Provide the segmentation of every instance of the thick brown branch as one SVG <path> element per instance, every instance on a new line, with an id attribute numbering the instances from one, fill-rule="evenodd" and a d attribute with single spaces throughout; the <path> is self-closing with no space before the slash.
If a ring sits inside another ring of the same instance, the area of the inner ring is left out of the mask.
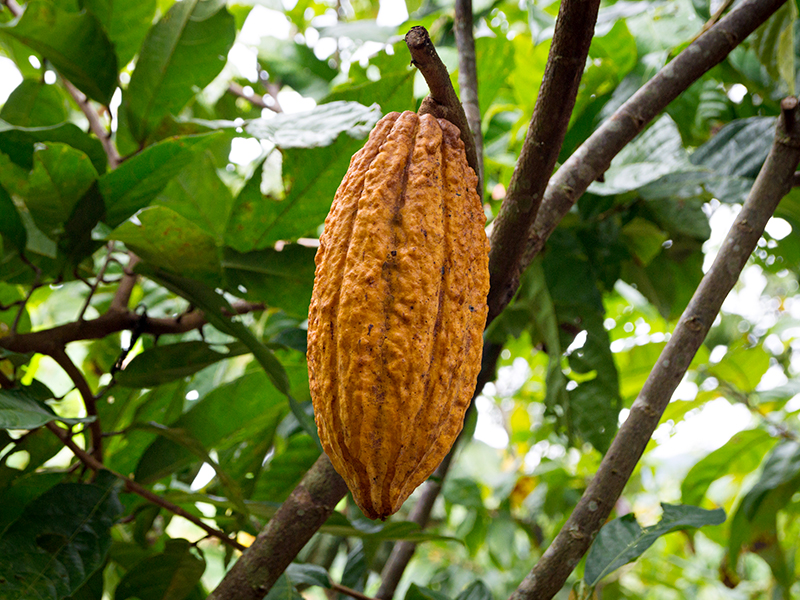
<path id="1" fill-rule="evenodd" d="M 323 454 L 316 462 L 270 520 L 266 528 L 260 532 L 255 541 L 241 556 L 215 590 L 209 595 L 209 600 L 261 600 L 302 548 L 333 512 L 336 505 L 346 494 L 347 488 L 342 478 L 336 473 L 327 457 Z"/>
<path id="2" fill-rule="evenodd" d="M 545 192 L 544 199 L 534 224 L 523 261 L 519 266 L 520 272 L 528 266 L 535 255 L 540 252 L 546 241 L 560 221 L 591 183 L 605 172 L 614 157 L 658 114 L 673 100 L 710 69 L 721 62 L 728 54 L 782 5 L 786 0 L 745 0 L 684 50 L 641 88 L 587 139 L 553 176 Z"/>
<path id="3" fill-rule="evenodd" d="M 793 98 L 783 101 L 785 116 L 779 124 L 771 151 L 746 201 L 726 237 L 713 264 L 702 280 L 637 398 L 592 481 L 573 512 L 541 559 L 512 596 L 512 600 L 548 600 L 558 593 L 608 517 L 641 456 L 674 392 L 707 334 L 724 300 L 734 285 L 763 232 L 765 226 L 781 199 L 791 190 L 794 171 L 800 161 L 800 129 L 795 122 L 798 112 L 798 101 Z M 795 127 L 788 131 L 783 124 L 793 122 Z"/>
<path id="4" fill-rule="evenodd" d="M 430 95 L 424 99 L 419 111 L 420 114 L 431 114 L 438 118 L 444 118 L 458 127 L 464 144 L 468 163 L 478 175 L 480 171 L 475 144 L 464 110 L 455 92 L 447 70 L 437 53 L 426 29 L 420 26 L 411 28 L 404 38 L 412 58 L 412 64 L 420 70 L 430 90 Z"/>
<path id="5" fill-rule="evenodd" d="M 47 426 L 73 453 L 81 462 L 94 471 L 105 469 L 113 475 L 124 482 L 128 490 L 165 509 L 190 521 L 214 537 L 236 550 L 243 551 L 244 547 L 235 540 L 228 537 L 224 532 L 211 527 L 200 519 L 176 505 L 164 499 L 125 476 L 107 468 L 95 458 L 75 444 L 69 433 L 51 421 Z"/>
<path id="6" fill-rule="evenodd" d="M 456 0 L 455 7 L 455 35 L 459 61 L 458 79 L 463 108 L 470 128 L 475 146 L 479 195 L 483 198 L 484 184 L 483 141 L 481 123 L 481 115 L 478 97 L 477 65 L 473 29 L 473 19 L 472 0 Z"/>
<path id="7" fill-rule="evenodd" d="M 489 264 L 491 283 L 488 301 L 490 322 L 502 311 L 518 288 L 521 264 L 527 241 L 527 234 L 535 220 L 546 188 L 560 151 L 578 91 L 580 80 L 584 70 L 599 8 L 599 0 L 563 0 L 561 5 L 542 83 L 525 140 L 500 211 L 492 226 L 490 260 Z"/>
<path id="8" fill-rule="evenodd" d="M 23 353 L 35 352 L 51 355 L 70 342 L 85 340 L 100 339 L 114 333 L 137 328 L 143 334 L 163 335 L 184 333 L 202 327 L 207 321 L 202 311 L 192 311 L 174 319 L 143 317 L 131 311 L 108 311 L 96 319 L 71 322 L 45 330 L 22 334 L 14 334 L 0 339 L 0 347 L 14 352 Z M 260 303 L 241 302 L 233 303 L 233 310 L 239 315 L 263 309 L 264 305 Z"/>

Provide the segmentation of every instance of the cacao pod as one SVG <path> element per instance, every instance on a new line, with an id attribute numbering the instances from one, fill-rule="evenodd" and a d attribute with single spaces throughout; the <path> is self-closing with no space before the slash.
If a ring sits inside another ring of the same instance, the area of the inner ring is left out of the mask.
<path id="1" fill-rule="evenodd" d="M 462 427 L 464 415 L 473 394 L 480 365 L 489 286 L 488 241 L 484 230 L 485 216 L 476 190 L 477 178 L 467 162 L 458 127 L 443 119 L 408 112 L 388 114 L 376 124 L 365 146 L 355 154 L 334 199 L 320 239 L 308 325 L 308 360 L 310 387 L 320 440 L 335 469 L 342 475 L 358 505 L 367 517 L 386 519 L 432 473 L 450 449 Z"/>

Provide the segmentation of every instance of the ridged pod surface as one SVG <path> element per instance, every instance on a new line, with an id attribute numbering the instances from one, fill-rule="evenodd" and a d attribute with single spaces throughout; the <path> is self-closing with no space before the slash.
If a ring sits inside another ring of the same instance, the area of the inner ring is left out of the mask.
<path id="1" fill-rule="evenodd" d="M 320 440 L 335 469 L 342 475 L 360 508 L 369 517 L 382 519 L 397 511 L 412 491 L 429 477 L 450 449 L 462 427 L 480 367 L 489 286 L 488 241 L 484 230 L 485 216 L 476 190 L 477 177 L 467 163 L 458 128 L 443 119 L 406 112 L 388 114 L 376 124 L 365 146 L 355 154 L 334 199 L 316 255 L 316 271 L 308 324 L 308 359 L 310 386 Z"/>

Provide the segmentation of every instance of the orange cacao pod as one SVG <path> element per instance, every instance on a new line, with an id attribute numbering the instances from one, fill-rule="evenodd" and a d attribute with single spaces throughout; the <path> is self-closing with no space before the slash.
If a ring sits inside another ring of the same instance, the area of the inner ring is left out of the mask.
<path id="1" fill-rule="evenodd" d="M 308 362 L 311 393 L 321 442 L 335 469 L 342 475 L 362 511 L 370 518 L 384 518 L 397 511 L 407 497 L 432 473 L 450 449 L 462 427 L 480 367 L 489 286 L 487 237 L 484 230 L 485 216 L 476 190 L 477 178 L 467 161 L 458 128 L 444 119 L 406 112 L 387 114 L 374 128 L 365 147 L 355 154 L 334 199 L 316 255 L 316 271 L 308 324 Z"/>

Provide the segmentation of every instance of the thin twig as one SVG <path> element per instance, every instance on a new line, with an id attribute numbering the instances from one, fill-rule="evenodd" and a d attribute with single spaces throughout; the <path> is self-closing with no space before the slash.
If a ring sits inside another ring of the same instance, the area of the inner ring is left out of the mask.
<path id="1" fill-rule="evenodd" d="M 97 112 L 92 106 L 88 98 L 70 82 L 66 79 L 61 77 L 64 86 L 87 118 L 91 130 L 100 141 L 105 151 L 110 168 L 115 169 L 121 162 L 120 156 L 116 148 L 111 139 L 111 135 L 102 122 Z"/>
<path id="2" fill-rule="evenodd" d="M 464 143 L 468 163 L 477 174 L 480 169 L 474 140 L 463 108 L 455 92 L 446 67 L 438 55 L 426 29 L 420 26 L 411 28 L 404 38 L 412 58 L 412 63 L 422 74 L 430 90 L 430 95 L 424 99 L 418 114 L 431 114 L 436 117 L 445 119 L 458 127 L 461 139 Z"/>
<path id="3" fill-rule="evenodd" d="M 59 347 L 52 350 L 49 354 L 66 373 L 72 381 L 82 398 L 88 416 L 95 418 L 89 425 L 92 441 L 92 445 L 91 454 L 101 465 L 103 461 L 102 454 L 102 430 L 97 410 L 96 399 L 86 379 L 81 371 L 67 354 L 63 347 Z"/>
<path id="4" fill-rule="evenodd" d="M 200 519 L 178 506 L 164 499 L 127 477 L 108 468 L 91 455 L 75 444 L 68 432 L 57 425 L 53 422 L 49 422 L 46 426 L 67 446 L 80 461 L 93 471 L 105 470 L 124 482 L 128 491 L 132 492 L 161 507 L 177 515 L 182 516 L 208 533 L 239 552 L 244 551 L 245 547 L 229 537 L 225 533 L 210 526 Z"/>
<path id="5" fill-rule="evenodd" d="M 558 593 L 610 514 L 660 420 L 674 392 L 707 334 L 724 300 L 734 285 L 764 230 L 766 224 L 781 200 L 791 190 L 793 174 L 800 161 L 800 128 L 785 129 L 786 122 L 794 122 L 798 114 L 798 101 L 792 97 L 782 103 L 784 114 L 779 123 L 771 151 L 754 184 L 742 209 L 737 216 L 710 269 L 704 276 L 616 436 L 593 478 L 570 517 L 534 568 L 526 577 L 512 596 L 512 600 L 548 600 Z"/>
<path id="6" fill-rule="evenodd" d="M 112 241 L 107 244 L 107 255 L 100 269 L 95 278 L 95 282 L 89 285 L 90 289 L 87 295 L 87 297 L 78 315 L 78 320 L 82 321 L 96 291 L 103 281 L 103 276 L 108 266 L 112 261 L 115 241 Z"/>
<path id="7" fill-rule="evenodd" d="M 473 17 L 472 0 L 456 0 L 455 7 L 455 36 L 459 62 L 458 78 L 461 101 L 472 135 L 475 146 L 479 196 L 483 199 L 484 185 L 483 142 L 481 123 L 481 115 L 478 96 L 478 86 L 475 44 L 473 32 Z"/>
<path id="8" fill-rule="evenodd" d="M 717 23 L 722 16 L 728 9 L 732 5 L 734 0 L 725 0 L 721 5 L 703 26 L 699 32 L 690 40 L 690 43 L 697 39 L 707 31 L 715 24 Z"/>
<path id="9" fill-rule="evenodd" d="M 139 257 L 132 252 L 128 252 L 129 260 L 127 265 L 123 270 L 123 276 L 118 286 L 111 303 L 109 311 L 120 312 L 124 312 L 128 311 L 128 306 L 132 292 L 138 280 L 138 276 L 133 271 L 133 267 L 140 261 Z"/>
<path id="10" fill-rule="evenodd" d="M 508 303 L 519 286 L 520 268 L 527 241 L 527 234 L 535 220 L 546 188 L 559 154 L 574 106 L 595 27 L 600 0 L 562 0 L 544 75 L 524 143 L 499 212 L 492 226 L 489 266 L 491 286 L 488 299 L 489 311 L 488 322 L 492 321 Z"/>
<path id="11" fill-rule="evenodd" d="M 359 600 L 374 600 L 376 599 L 363 593 L 343 585 L 332 582 L 331 589 L 335 591 L 346 595 Z"/>

